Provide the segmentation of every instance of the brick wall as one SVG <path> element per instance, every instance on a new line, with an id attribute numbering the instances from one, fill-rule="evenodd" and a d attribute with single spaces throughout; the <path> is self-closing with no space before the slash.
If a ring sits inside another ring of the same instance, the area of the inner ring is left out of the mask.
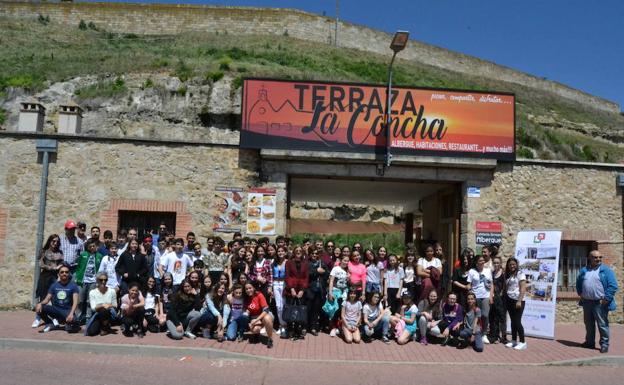
<path id="1" fill-rule="evenodd" d="M 223 32 L 250 35 L 288 35 L 295 38 L 323 43 L 331 43 L 333 38 L 334 19 L 296 10 L 242 7 L 227 7 L 163 4 L 93 3 L 26 3 L 0 0 L 0 16 L 19 18 L 36 18 L 39 14 L 49 16 L 51 21 L 77 27 L 81 19 L 111 31 L 140 34 L 174 34 L 187 31 Z M 616 113 L 621 112 L 618 104 L 563 85 L 473 57 L 423 43 L 412 39 L 408 46 L 401 54 L 401 58 L 415 61 L 456 72 L 518 84 L 548 92 L 585 105 L 589 107 Z M 338 42 L 340 46 L 388 55 L 391 36 L 387 33 L 350 23 L 340 22 Z"/>
<path id="2" fill-rule="evenodd" d="M 185 236 L 187 232 L 192 231 L 193 226 L 192 219 L 192 215 L 188 212 L 186 203 L 178 201 L 139 200 L 111 200 L 109 209 L 101 213 L 100 220 L 100 225 L 102 232 L 106 230 L 110 230 L 115 234 L 117 233 L 119 210 L 153 212 L 176 212 L 176 234 Z"/>

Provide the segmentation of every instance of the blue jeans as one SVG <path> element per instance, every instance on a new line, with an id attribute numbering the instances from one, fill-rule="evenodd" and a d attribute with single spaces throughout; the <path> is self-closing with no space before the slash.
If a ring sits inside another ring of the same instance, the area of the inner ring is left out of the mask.
<path id="1" fill-rule="evenodd" d="M 584 320 L 586 332 L 585 343 L 593 347 L 595 343 L 595 327 L 597 323 L 600 336 L 600 347 L 609 347 L 609 332 L 608 309 L 608 305 L 601 305 L 599 300 L 589 300 L 583 299 L 582 304 L 584 312 Z"/>
<path id="2" fill-rule="evenodd" d="M 53 324 L 52 319 L 56 319 L 60 323 L 64 323 L 69 314 L 70 309 L 63 309 L 53 305 L 43 305 L 40 314 L 42 319 L 48 327 Z"/>
<path id="3" fill-rule="evenodd" d="M 371 328 L 365 324 L 360 325 L 362 335 L 370 337 L 379 336 L 388 336 L 389 326 L 389 319 L 388 315 L 384 315 L 378 324 Z"/>
<path id="4" fill-rule="evenodd" d="M 366 282 L 366 293 L 372 292 L 376 292 L 381 293 L 381 288 L 379 283 Z"/>
<path id="5" fill-rule="evenodd" d="M 248 328 L 250 320 L 249 316 L 245 315 L 242 315 L 237 318 L 231 320 L 227 327 L 226 336 L 229 341 L 233 341 L 237 339 L 237 335 L 242 335 Z"/>
<path id="6" fill-rule="evenodd" d="M 481 331 L 478 331 L 475 335 L 474 343 L 473 347 L 475 351 L 479 352 L 483 352 L 484 348 Z M 460 333 L 460 337 L 469 342 L 472 335 L 472 330 L 470 329 L 464 328 Z"/>

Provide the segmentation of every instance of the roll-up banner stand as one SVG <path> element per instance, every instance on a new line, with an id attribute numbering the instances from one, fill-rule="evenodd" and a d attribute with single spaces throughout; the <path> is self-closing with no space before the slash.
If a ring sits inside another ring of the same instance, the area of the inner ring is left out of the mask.
<path id="1" fill-rule="evenodd" d="M 562 232 L 554 230 L 531 230 L 518 232 L 516 241 L 515 256 L 518 260 L 520 270 L 526 275 L 527 283 L 525 298 L 525 307 L 522 319 L 525 335 L 550 339 L 554 339 L 555 317 L 559 259 L 560 247 Z M 508 319 L 508 333 L 510 330 L 510 324 Z"/>

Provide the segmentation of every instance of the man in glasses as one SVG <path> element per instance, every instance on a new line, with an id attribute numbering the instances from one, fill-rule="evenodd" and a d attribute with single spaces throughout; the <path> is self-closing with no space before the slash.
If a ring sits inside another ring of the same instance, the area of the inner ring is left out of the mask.
<path id="1" fill-rule="evenodd" d="M 39 314 L 45 323 L 45 327 L 40 332 L 45 333 L 55 329 L 59 322 L 74 323 L 74 314 L 78 305 L 79 298 L 79 289 L 77 285 L 70 281 L 70 270 L 68 266 L 64 265 L 58 270 L 58 280 L 51 285 L 45 298 L 35 306 L 35 311 Z"/>
<path id="2" fill-rule="evenodd" d="M 584 320 L 586 331 L 585 341 L 582 345 L 583 347 L 593 349 L 595 348 L 595 327 L 597 323 L 600 336 L 600 353 L 607 353 L 609 345 L 609 329 L 608 312 L 616 309 L 616 305 L 614 297 L 618 287 L 614 272 L 608 267 L 602 264 L 602 255 L 599 250 L 594 250 L 589 253 L 587 266 L 582 268 L 577 278 L 576 285 L 577 292 L 581 299 L 580 303 L 583 307 L 584 316 Z"/>
<path id="3" fill-rule="evenodd" d="M 94 336 L 99 334 L 103 336 L 112 332 L 111 327 L 111 321 L 116 318 L 116 312 L 115 310 L 117 302 L 116 294 L 115 290 L 107 287 L 108 275 L 103 272 L 98 274 L 97 279 L 97 287 L 89 292 L 89 302 L 93 315 L 86 324 L 85 336 Z"/>

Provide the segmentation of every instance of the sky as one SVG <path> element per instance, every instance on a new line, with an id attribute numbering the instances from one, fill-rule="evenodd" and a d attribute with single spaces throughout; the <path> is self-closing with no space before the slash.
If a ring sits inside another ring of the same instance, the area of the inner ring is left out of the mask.
<path id="1" fill-rule="evenodd" d="M 537 76 L 558 82 L 617 103 L 624 109 L 624 0 L 599 0 L 592 2 L 585 0 L 525 0 L 521 1 L 501 0 L 438 0 L 434 1 L 412 0 L 298 0 L 241 0 L 225 1 L 187 0 L 183 1 L 169 0 L 152 1 L 132 0 L 128 2 L 146 2 L 294 8 L 335 18 L 337 2 L 339 6 L 338 15 L 341 20 L 370 27 L 391 33 L 397 30 L 408 30 L 412 39 L 483 59 Z"/>

